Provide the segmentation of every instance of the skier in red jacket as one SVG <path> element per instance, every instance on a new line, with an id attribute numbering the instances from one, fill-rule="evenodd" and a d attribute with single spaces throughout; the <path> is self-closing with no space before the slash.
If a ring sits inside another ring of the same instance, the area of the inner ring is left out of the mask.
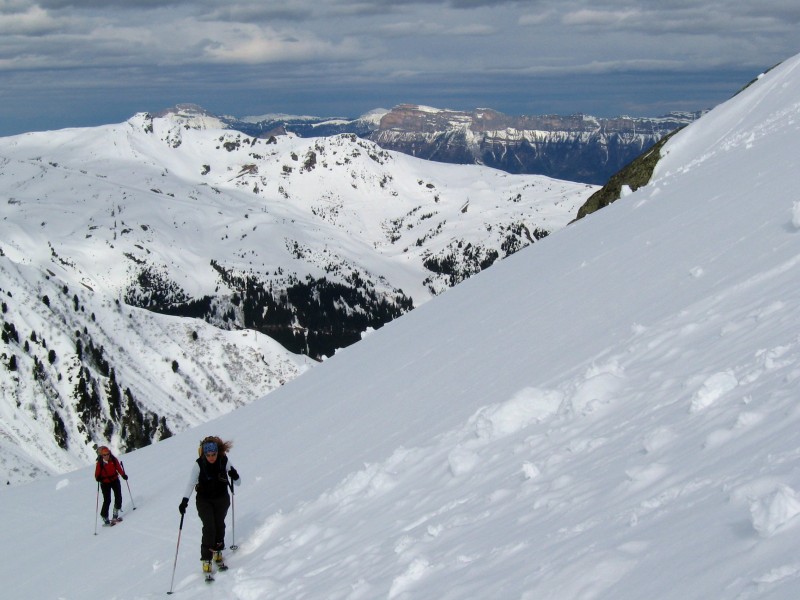
<path id="1" fill-rule="evenodd" d="M 122 504 L 121 486 L 119 478 L 128 479 L 123 467 L 116 457 L 114 457 L 106 446 L 101 446 L 98 450 L 98 455 L 95 473 L 95 479 L 99 483 L 103 496 L 103 502 L 100 514 L 103 519 L 104 525 L 111 525 L 122 520 L 119 514 Z M 109 521 L 109 511 L 112 489 L 114 494 L 114 507 L 112 519 Z"/>

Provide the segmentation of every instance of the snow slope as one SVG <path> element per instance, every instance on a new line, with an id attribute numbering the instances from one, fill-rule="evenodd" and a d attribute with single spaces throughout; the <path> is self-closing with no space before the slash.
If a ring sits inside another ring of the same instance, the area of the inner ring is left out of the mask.
<path id="1" fill-rule="evenodd" d="M 800 56 L 795 56 L 673 138 L 651 184 L 504 261 L 388 325 L 265 398 L 199 428 L 123 457 L 136 503 L 121 526 L 93 535 L 95 486 L 88 468 L 3 492 L 4 534 L 14 547 L 4 560 L 6 595 L 13 598 L 138 599 L 164 597 L 175 565 L 175 597 L 242 599 L 613 599 L 794 599 L 800 595 L 800 560 L 797 555 L 800 502 L 797 383 L 800 378 L 800 158 Z M 235 441 L 232 457 L 244 480 L 235 497 L 235 552 L 228 555 L 232 568 L 209 587 L 201 581 L 198 562 L 199 522 L 191 507 L 178 540 L 178 503 L 200 438 L 210 432 Z"/>

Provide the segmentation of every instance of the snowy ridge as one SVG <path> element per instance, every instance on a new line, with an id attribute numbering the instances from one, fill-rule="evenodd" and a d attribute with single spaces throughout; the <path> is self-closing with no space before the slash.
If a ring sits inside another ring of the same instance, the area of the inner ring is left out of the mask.
<path id="1" fill-rule="evenodd" d="M 429 599 L 538 598 L 622 600 L 708 598 L 793 600 L 800 592 L 800 564 L 795 553 L 800 511 L 797 384 L 800 379 L 800 205 L 796 197 L 800 184 L 800 56 L 795 56 L 673 138 L 654 181 L 612 205 L 522 251 L 393 322 L 266 397 L 206 425 L 124 457 L 138 507 L 120 527 L 92 538 L 93 481 L 88 469 L 6 490 L 3 504 L 16 550 L 5 560 L 11 576 L 4 590 L 13 597 L 156 599 L 168 591 L 175 553 L 180 495 L 200 438 L 212 432 L 235 441 L 233 455 L 244 482 L 235 495 L 235 537 L 241 549 L 228 557 L 232 568 L 208 588 L 201 580 L 197 554 L 200 524 L 190 508 L 177 559 L 175 593 L 200 598 Z"/>
<path id="2" fill-rule="evenodd" d="M 521 223 L 550 232 L 566 225 L 593 187 L 534 176 L 515 176 L 489 169 L 434 164 L 381 150 L 372 143 L 349 136 L 309 139 L 283 137 L 276 141 L 258 140 L 233 131 L 186 127 L 185 121 L 172 115 L 159 119 L 141 113 L 123 124 L 101 128 L 23 135 L 2 140 L 3 180 L 9 188 L 6 227 L 29 227 L 30 234 L 46 240 L 53 230 L 61 243 L 70 246 L 70 260 L 89 251 L 96 256 L 75 263 L 87 278 L 104 278 L 103 284 L 117 293 L 127 284 L 133 259 L 157 260 L 189 294 L 204 293 L 217 286 L 216 273 L 208 266 L 208 255 L 267 276 L 270 268 L 298 260 L 291 249 L 296 242 L 316 255 L 329 248 L 368 272 L 383 272 L 386 259 L 405 258 L 416 282 L 408 282 L 410 273 L 398 277 L 418 303 L 450 286 L 422 266 L 424 258 L 445 252 L 454 240 L 500 248 L 510 225 Z M 24 246 L 7 228 L 3 234 L 7 254 L 20 261 L 33 252 L 34 240 Z M 59 226 L 46 218 L 55 209 L 74 216 Z M 330 265 L 315 259 L 310 272 L 323 275 Z M 114 260 L 95 266 L 95 259 L 103 254 Z M 86 235 L 68 239 L 69 230 L 84 230 Z M 76 202 L 90 207 L 88 213 L 71 208 Z M 117 260 L 122 253 L 133 258 Z"/>
<path id="3" fill-rule="evenodd" d="M 254 136 L 265 137 L 291 132 L 301 137 L 348 134 L 354 134 L 377 143 L 383 148 L 444 163 L 485 165 L 511 173 L 541 174 L 566 180 L 602 184 L 645 150 L 676 129 L 696 120 L 703 112 L 672 112 L 659 117 L 622 117 L 604 118 L 581 114 L 565 115 L 507 115 L 488 108 L 461 111 L 402 103 L 389 110 L 377 109 L 356 119 L 269 115 L 238 120 L 230 117 L 224 119 L 229 127 Z"/>

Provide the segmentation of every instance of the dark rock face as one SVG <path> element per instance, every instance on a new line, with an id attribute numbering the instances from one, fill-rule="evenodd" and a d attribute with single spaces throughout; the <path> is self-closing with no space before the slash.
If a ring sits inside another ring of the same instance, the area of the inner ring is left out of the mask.
<path id="1" fill-rule="evenodd" d="M 598 118 L 581 114 L 569 115 L 511 116 L 489 109 L 478 109 L 470 112 L 445 110 L 406 104 L 379 115 L 354 120 L 278 117 L 257 122 L 231 121 L 229 126 L 249 134 L 262 137 L 279 132 L 290 132 L 303 137 L 353 133 L 376 143 L 383 148 L 434 161 L 461 164 L 481 164 L 515 174 L 539 174 L 565 180 L 602 185 L 615 173 L 653 146 L 667 134 L 697 119 L 702 113 L 671 113 L 663 117 L 647 118 L 618 117 L 612 118 Z"/>
<path id="2" fill-rule="evenodd" d="M 658 118 L 623 118 L 603 119 L 582 115 L 561 116 L 555 115 L 513 117 L 490 110 L 480 110 L 471 112 L 433 111 L 410 105 L 395 107 L 381 119 L 379 128 L 368 136 L 383 148 L 407 153 L 424 159 L 454 163 L 481 164 L 516 174 L 541 174 L 556 178 L 594 184 L 603 184 L 615 173 L 670 132 L 696 119 L 700 114 L 674 114 Z"/>

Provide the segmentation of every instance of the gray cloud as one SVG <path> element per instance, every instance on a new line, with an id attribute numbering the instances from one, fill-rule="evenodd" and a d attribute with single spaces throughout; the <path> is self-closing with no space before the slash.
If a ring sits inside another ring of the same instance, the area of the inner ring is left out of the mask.
<path id="1" fill-rule="evenodd" d="M 199 3 L 203 3 L 203 0 L 37 0 L 36 3 L 43 8 L 60 10 L 61 9 L 68 9 L 87 10 L 98 9 L 114 11 L 134 11 L 143 9 L 160 8 L 185 5 L 195 5 Z"/>
<path id="2" fill-rule="evenodd" d="M 232 3 L 219 3 L 206 13 L 198 15 L 200 19 L 213 21 L 217 20 L 221 21 L 242 22 L 267 22 L 282 21 L 295 22 L 306 21 L 312 16 L 305 7 L 295 7 L 287 4 L 273 5 L 265 3 L 246 4 Z"/>
<path id="3" fill-rule="evenodd" d="M 156 110 L 175 102 L 215 103 L 207 108 L 234 114 L 251 106 L 253 115 L 272 111 L 355 115 L 361 110 L 407 102 L 462 108 L 481 106 L 531 114 L 539 106 L 546 112 L 562 112 L 586 102 L 584 110 L 609 115 L 634 110 L 649 111 L 673 103 L 674 108 L 702 108 L 724 99 L 760 70 L 796 53 L 800 47 L 800 4 L 793 0 L 762 0 L 750 3 L 733 0 L 712 0 L 701 5 L 689 0 L 354 0 L 285 0 L 279 4 L 257 0 L 0 0 L 0 135 L 21 130 L 36 117 L 22 118 L 36 106 L 42 122 L 60 115 L 65 127 L 82 112 L 97 119 L 122 107 Z"/>

